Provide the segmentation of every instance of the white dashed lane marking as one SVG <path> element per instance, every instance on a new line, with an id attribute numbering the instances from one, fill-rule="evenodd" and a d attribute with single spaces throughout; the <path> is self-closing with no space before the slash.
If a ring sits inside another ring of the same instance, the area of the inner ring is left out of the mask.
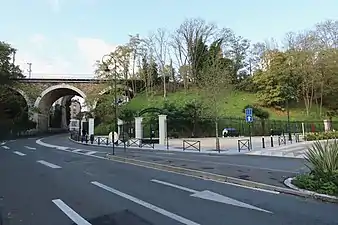
<path id="1" fill-rule="evenodd" d="M 76 224 L 79 225 L 93 225 L 90 223 L 82 217 L 65 203 L 60 199 L 55 199 L 51 201 L 64 213 Z"/>
<path id="2" fill-rule="evenodd" d="M 62 167 L 48 162 L 43 160 L 38 160 L 40 161 L 36 161 L 39 163 L 46 166 L 54 169 L 58 169 L 62 168 Z"/>
<path id="3" fill-rule="evenodd" d="M 14 151 L 13 153 L 18 155 L 20 156 L 24 156 L 27 155 L 23 153 L 18 151 Z"/>
<path id="4" fill-rule="evenodd" d="M 98 152 L 96 151 L 91 151 L 84 154 L 87 155 L 92 155 Z"/>

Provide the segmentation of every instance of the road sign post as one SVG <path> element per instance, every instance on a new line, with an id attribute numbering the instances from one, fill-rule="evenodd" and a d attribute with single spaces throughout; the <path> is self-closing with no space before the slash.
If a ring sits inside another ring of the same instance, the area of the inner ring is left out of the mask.
<path id="1" fill-rule="evenodd" d="M 253 109 L 251 108 L 246 108 L 245 111 L 245 115 L 246 113 L 245 117 L 246 121 L 249 125 L 249 134 L 250 142 L 250 146 L 249 150 L 252 150 L 252 139 L 251 128 L 251 124 L 253 121 Z"/>

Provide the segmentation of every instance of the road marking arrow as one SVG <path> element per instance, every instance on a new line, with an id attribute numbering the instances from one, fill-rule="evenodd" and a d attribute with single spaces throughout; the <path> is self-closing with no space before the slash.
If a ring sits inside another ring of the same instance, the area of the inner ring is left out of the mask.
<path id="1" fill-rule="evenodd" d="M 192 193 L 190 196 L 192 197 L 196 197 L 202 199 L 208 200 L 221 203 L 235 206 L 264 212 L 268 213 L 272 213 L 273 212 L 263 209 L 259 208 L 255 206 L 233 199 L 229 197 L 225 196 L 219 194 L 208 190 L 200 191 L 195 190 L 181 186 L 158 180 L 154 179 L 150 181 L 161 184 L 175 188 Z"/>

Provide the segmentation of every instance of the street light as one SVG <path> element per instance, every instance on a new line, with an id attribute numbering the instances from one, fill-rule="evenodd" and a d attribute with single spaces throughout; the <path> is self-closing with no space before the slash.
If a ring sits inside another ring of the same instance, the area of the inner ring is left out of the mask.
<path id="1" fill-rule="evenodd" d="M 112 55 L 108 54 L 107 54 L 102 57 L 101 62 L 104 67 L 104 71 L 108 73 L 111 72 L 111 71 L 108 66 L 104 59 L 108 57 L 114 61 L 114 98 L 115 98 L 114 102 L 115 114 L 114 118 L 115 120 L 115 132 L 118 132 L 117 128 L 118 126 L 117 119 L 118 121 L 117 114 L 117 80 L 116 82 L 117 75 L 116 64 L 116 60 Z M 113 155 L 115 155 L 115 135 L 113 135 Z"/>
<path id="2" fill-rule="evenodd" d="M 286 99 L 285 98 L 285 102 L 287 113 L 287 125 L 288 139 L 291 143 L 292 139 L 292 138 L 290 126 L 290 112 L 289 101 L 294 98 L 293 93 L 293 87 L 292 87 L 287 84 L 283 87 L 284 94 Z"/>

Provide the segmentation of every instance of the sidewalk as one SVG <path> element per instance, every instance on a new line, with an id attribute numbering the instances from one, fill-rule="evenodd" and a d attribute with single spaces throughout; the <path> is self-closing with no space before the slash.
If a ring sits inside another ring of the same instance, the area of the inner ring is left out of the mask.
<path id="1" fill-rule="evenodd" d="M 161 145 L 157 144 L 151 145 L 146 144 L 141 147 L 136 144 L 137 140 L 132 139 L 128 142 L 126 144 L 126 148 L 130 149 L 163 151 L 176 152 L 198 153 L 209 154 L 225 154 L 229 155 L 244 154 L 250 154 L 254 152 L 259 155 L 262 150 L 266 151 L 271 144 L 271 140 L 270 136 L 264 138 L 267 149 L 263 149 L 262 137 L 251 137 L 252 147 L 251 151 L 248 150 L 248 148 L 250 137 L 233 137 L 219 138 L 220 144 L 220 151 L 216 151 L 216 138 L 193 138 L 169 139 L 168 145 Z M 106 144 L 108 136 L 96 136 L 93 145 L 90 142 L 82 144 L 107 147 L 113 148 L 113 144 L 108 141 Z M 288 147 L 293 144 L 288 143 L 285 145 L 279 146 L 278 137 L 274 135 L 273 140 L 275 148 L 270 148 L 274 151 L 279 148 Z M 123 143 L 119 142 L 118 146 L 114 147 L 122 148 L 124 147 Z M 102 139 L 99 145 L 98 139 Z"/>
<path id="2" fill-rule="evenodd" d="M 255 155 L 274 156 L 281 157 L 300 158 L 305 158 L 305 154 L 310 146 L 311 146 L 313 142 L 301 142 L 299 143 L 289 144 L 287 145 L 270 148 L 262 149 L 254 151 L 247 153 L 249 155 Z"/>
<path id="3" fill-rule="evenodd" d="M 187 145 L 185 149 L 183 151 L 183 139 L 180 147 L 178 144 L 174 145 L 169 144 L 168 146 L 164 145 L 154 144 L 154 149 L 153 147 L 149 145 L 145 145 L 141 147 L 133 145 L 132 144 L 128 146 L 127 142 L 126 145 L 126 149 L 135 149 L 139 150 L 156 151 L 175 152 L 179 152 L 207 154 L 226 154 L 230 155 L 239 154 L 244 154 L 248 152 L 247 149 L 245 152 L 244 150 L 239 153 L 237 149 L 233 148 L 234 149 L 221 149 L 220 152 L 215 150 L 211 147 L 203 147 L 202 144 L 202 140 L 201 143 L 200 152 L 198 149 L 197 144 L 195 145 L 191 143 L 194 147 L 190 146 L 188 148 L 188 144 L 185 145 Z M 113 148 L 113 144 L 111 143 L 108 144 L 104 143 L 100 143 L 102 144 L 95 143 L 91 144 L 89 140 L 88 143 L 84 142 L 80 142 L 73 140 L 69 137 L 70 140 L 80 144 L 90 145 L 95 146 L 99 146 L 109 148 Z M 124 144 L 120 141 L 117 147 L 115 144 L 115 148 L 124 148 Z M 106 138 L 105 136 L 101 136 L 99 137 Z M 189 139 L 190 141 L 194 141 L 195 140 Z M 171 141 L 170 139 L 169 142 Z"/>

